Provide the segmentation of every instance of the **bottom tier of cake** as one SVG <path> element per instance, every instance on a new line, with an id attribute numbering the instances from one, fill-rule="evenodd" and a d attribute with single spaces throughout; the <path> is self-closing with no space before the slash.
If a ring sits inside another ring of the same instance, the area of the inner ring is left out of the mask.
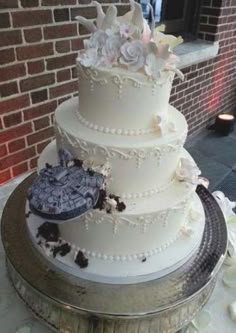
<path id="1" fill-rule="evenodd" d="M 194 254 L 201 241 L 205 220 L 202 206 L 195 192 L 195 186 L 175 179 L 169 187 L 164 191 L 145 198 L 125 199 L 126 209 L 122 212 L 107 213 L 105 210 L 93 209 L 83 215 L 67 221 L 47 221 L 33 214 L 28 214 L 27 224 L 31 238 L 39 250 L 48 257 L 49 261 L 63 271 L 91 280 L 110 283 L 131 283 L 145 281 L 165 275 L 179 267 Z M 53 165 L 57 164 L 57 152 L 55 142 L 52 142 L 43 152 L 39 161 L 39 168 L 43 168 L 46 162 Z M 51 242 L 42 238 L 38 233 L 38 228 L 46 222 L 50 223 L 52 227 L 57 226 L 57 239 Z M 183 156 L 191 159 L 187 152 L 183 150 Z M 25 211 L 29 212 L 28 205 Z"/>
<path id="2" fill-rule="evenodd" d="M 189 260 L 196 252 L 201 243 L 205 222 L 204 212 L 200 200 L 196 194 L 192 197 L 192 207 L 197 214 L 195 218 L 188 216 L 185 222 L 188 225 L 178 232 L 178 236 L 174 242 L 158 251 L 151 256 L 147 257 L 143 254 L 135 256 L 110 258 L 110 256 L 93 257 L 92 255 L 87 255 L 87 267 L 81 269 L 75 261 L 75 258 L 78 252 L 78 248 L 74 245 L 69 243 L 71 247 L 71 251 L 64 256 L 59 254 L 54 257 L 53 252 L 55 244 L 49 242 L 47 245 L 41 243 L 37 237 L 38 229 L 43 222 L 42 219 L 32 214 L 28 217 L 27 222 L 28 230 L 32 241 L 37 249 L 43 256 L 47 258 L 49 263 L 58 269 L 59 271 L 69 273 L 78 277 L 93 281 L 114 284 L 122 284 L 137 283 L 152 280 L 164 276 L 177 269 Z M 135 242 L 135 239 L 130 239 L 130 243 Z M 69 240 L 62 240 L 62 242 Z M 103 241 L 106 242 L 105 238 Z"/>

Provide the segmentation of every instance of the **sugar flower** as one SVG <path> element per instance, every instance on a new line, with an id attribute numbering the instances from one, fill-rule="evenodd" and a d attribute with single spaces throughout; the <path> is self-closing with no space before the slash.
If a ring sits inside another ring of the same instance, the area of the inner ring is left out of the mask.
<path id="1" fill-rule="evenodd" d="M 122 40 L 120 36 L 119 36 L 113 35 L 115 36 L 109 36 L 111 37 L 107 38 L 104 46 L 102 50 L 103 55 L 106 62 L 107 66 L 112 66 L 112 65 L 117 63 L 118 58 L 120 55 L 120 51 Z"/>
<path id="2" fill-rule="evenodd" d="M 196 184 L 197 186 L 198 181 L 198 177 L 201 173 L 200 169 L 197 166 L 194 162 L 186 158 L 181 158 L 179 166 L 178 166 L 176 171 L 176 175 L 179 181 L 184 181 L 192 184 Z"/>
<path id="3" fill-rule="evenodd" d="M 161 117 L 163 116 L 158 115 L 154 115 L 153 119 L 154 123 L 153 124 L 155 129 L 160 132 L 161 135 L 163 136 L 169 133 L 170 132 L 175 132 L 176 130 L 175 126 L 173 122 L 168 121 L 168 119 Z"/>
<path id="4" fill-rule="evenodd" d="M 97 49 L 102 48 L 105 44 L 108 37 L 108 36 L 105 32 L 101 30 L 97 30 L 94 34 L 92 34 L 89 40 L 85 41 L 85 43 L 84 45 L 86 49 L 92 48 L 96 48 Z"/>
<path id="5" fill-rule="evenodd" d="M 143 22 L 143 26 L 141 38 L 143 44 L 147 44 L 150 40 L 151 39 L 151 35 L 152 33 L 147 21 L 144 18 Z"/>
<path id="6" fill-rule="evenodd" d="M 155 79 L 159 79 L 161 75 L 161 73 L 165 67 L 165 62 L 163 59 L 159 58 L 158 59 L 154 53 L 151 53 L 147 55 L 144 69 L 145 69 L 145 71 L 148 76 L 152 76 Z"/>
<path id="7" fill-rule="evenodd" d="M 145 62 L 144 52 L 144 48 L 142 43 L 138 40 L 136 40 L 131 42 L 127 42 L 121 46 L 121 54 L 120 63 L 127 66 L 129 70 L 134 71 L 136 71 L 143 67 Z"/>
<path id="8" fill-rule="evenodd" d="M 122 16 L 117 17 L 117 9 L 114 5 L 110 5 L 105 14 L 101 4 L 96 1 L 92 1 L 92 5 L 96 6 L 97 17 L 95 23 L 90 20 L 80 16 L 76 17 L 79 23 L 85 26 L 87 30 L 91 33 L 91 37 L 84 41 L 84 49 L 79 56 L 79 60 L 81 64 L 87 67 L 93 66 L 108 67 L 121 65 L 132 71 L 141 71 L 156 80 L 159 79 L 163 71 L 173 71 L 183 80 L 183 74 L 177 69 L 176 65 L 178 58 L 173 55 L 173 48 L 182 42 L 182 38 L 163 34 L 164 26 L 162 25 L 155 29 L 155 22 L 153 13 L 153 9 L 150 5 L 151 21 L 150 26 L 143 17 L 141 5 L 133 0 L 130 0 L 131 10 Z"/>
<path id="9" fill-rule="evenodd" d="M 154 36 L 154 40 L 157 45 L 169 45 L 169 46 L 172 50 L 178 45 L 182 43 L 183 41 L 182 37 L 176 37 L 172 35 L 165 34 L 159 31 L 155 31 Z"/>
<path id="10" fill-rule="evenodd" d="M 95 67 L 98 63 L 98 56 L 97 49 L 95 48 L 89 48 L 88 50 L 79 56 L 79 60 L 82 65 L 86 67 Z"/>

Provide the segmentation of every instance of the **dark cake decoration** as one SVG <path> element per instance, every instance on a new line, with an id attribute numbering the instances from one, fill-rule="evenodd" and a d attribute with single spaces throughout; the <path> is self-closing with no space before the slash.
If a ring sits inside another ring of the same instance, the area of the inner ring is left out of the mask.
<path id="1" fill-rule="evenodd" d="M 73 155 L 70 153 L 71 152 L 62 148 L 60 148 L 58 152 L 59 162 L 61 166 L 66 167 L 72 162 L 74 162 L 74 160 Z"/>
<path id="2" fill-rule="evenodd" d="M 62 257 L 69 253 L 71 251 L 71 247 L 68 243 L 64 243 L 64 244 L 57 246 L 56 246 L 52 249 L 53 251 L 52 250 L 53 254 L 54 259 L 55 258 L 57 254 L 61 254 L 59 255 L 62 256 Z"/>
<path id="3" fill-rule="evenodd" d="M 112 194 L 109 194 L 109 198 L 113 199 L 118 203 L 120 199 L 120 197 L 116 195 Z"/>
<path id="4" fill-rule="evenodd" d="M 93 176 L 95 173 L 95 171 L 90 168 L 88 168 L 87 171 L 90 176 Z"/>
<path id="5" fill-rule="evenodd" d="M 82 167 L 83 165 L 83 160 L 76 159 L 72 160 L 74 161 L 74 165 L 78 167 Z"/>
<path id="6" fill-rule="evenodd" d="M 25 215 L 26 218 L 30 218 L 28 217 L 33 213 L 30 211 L 28 211 Z"/>
<path id="7" fill-rule="evenodd" d="M 120 212 L 124 211 L 126 208 L 126 204 L 125 206 L 124 202 L 118 202 L 117 205 L 117 210 Z"/>
<path id="8" fill-rule="evenodd" d="M 106 190 L 102 189 L 99 191 L 99 195 L 98 200 L 94 208 L 97 209 L 101 210 L 105 207 L 104 206 L 107 195 Z"/>
<path id="9" fill-rule="evenodd" d="M 37 238 L 40 236 L 44 238 L 47 242 L 57 242 L 60 236 L 60 232 L 57 224 L 48 222 L 45 222 L 38 228 L 38 232 L 36 236 Z"/>
<path id="10" fill-rule="evenodd" d="M 45 163 L 45 168 L 47 169 L 51 169 L 52 167 L 52 165 L 48 163 Z"/>
<path id="11" fill-rule="evenodd" d="M 69 167 L 55 166 L 49 169 L 47 168 L 41 170 L 38 177 L 33 182 L 32 186 L 29 188 L 28 193 L 29 205 L 32 212 L 46 219 L 59 220 L 67 220 L 79 216 L 84 213 L 93 208 L 96 204 L 99 196 L 99 192 L 104 183 L 104 176 L 95 172 L 91 175 L 81 167 L 73 166 Z"/>
<path id="12" fill-rule="evenodd" d="M 87 259 L 82 251 L 79 251 L 75 259 L 75 263 L 81 268 L 86 268 L 88 265 L 88 257 Z"/>
<path id="13" fill-rule="evenodd" d="M 147 261 L 147 258 L 145 256 L 142 260 L 143 263 Z"/>

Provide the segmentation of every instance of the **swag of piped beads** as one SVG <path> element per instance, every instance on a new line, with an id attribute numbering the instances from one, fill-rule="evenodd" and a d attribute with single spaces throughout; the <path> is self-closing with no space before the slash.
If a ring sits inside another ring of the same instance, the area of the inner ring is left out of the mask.
<path id="1" fill-rule="evenodd" d="M 162 33 L 163 26 L 155 29 L 155 25 L 153 9 L 150 5 L 151 14 L 152 18 L 150 28 L 147 22 L 143 17 L 141 5 L 131 0 L 130 0 L 131 10 L 122 16 L 117 16 L 117 9 L 114 5 L 110 5 L 105 14 L 100 3 L 93 1 L 92 4 L 96 6 L 97 14 L 96 23 L 80 16 L 76 17 L 80 24 L 84 25 L 91 34 L 90 38 L 84 41 L 84 49 L 79 55 L 79 60 L 82 65 L 86 67 L 97 67 L 110 68 L 116 66 L 126 68 L 130 71 L 137 72 L 143 72 L 148 76 L 156 80 L 160 78 L 163 71 L 173 71 L 183 80 L 183 74 L 176 67 L 178 57 L 173 54 L 174 47 L 183 42 L 182 37 L 177 37 Z"/>

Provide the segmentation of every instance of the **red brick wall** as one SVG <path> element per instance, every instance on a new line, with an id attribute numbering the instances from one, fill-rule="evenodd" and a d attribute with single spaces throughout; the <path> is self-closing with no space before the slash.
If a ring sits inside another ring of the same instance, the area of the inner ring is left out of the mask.
<path id="1" fill-rule="evenodd" d="M 74 64 L 78 49 L 82 48 L 82 38 L 86 35 L 87 31 L 73 20 L 76 15 L 81 15 L 91 18 L 95 18 L 95 9 L 91 6 L 87 6 L 90 0 L 0 0 L 0 184 L 11 178 L 36 167 L 37 159 L 40 153 L 53 137 L 53 114 L 56 106 L 67 98 L 73 97 L 77 90 L 77 78 Z M 189 123 L 190 133 L 194 133 L 205 125 L 207 121 L 220 111 L 232 111 L 236 103 L 236 75 L 235 71 L 236 47 L 236 0 L 202 0 L 199 30 L 199 38 L 212 41 L 219 40 L 220 44 L 220 52 L 216 58 L 185 69 L 186 81 L 182 82 L 175 80 L 172 92 L 171 101 L 180 111 L 184 113 Z M 127 10 L 126 0 L 120 0 L 118 7 L 120 15 Z M 113 0 L 103 0 L 105 8 Z"/>
<path id="2" fill-rule="evenodd" d="M 77 92 L 77 79 L 75 67 L 75 61 L 78 51 L 82 46 L 82 37 L 88 33 L 83 27 L 78 25 L 74 19 L 78 14 L 92 18 L 96 17 L 95 8 L 87 5 L 91 1 L 83 0 L 0 0 L 0 184 L 26 171 L 36 167 L 38 157 L 44 147 L 50 142 L 54 135 L 53 126 L 53 114 L 57 105 Z M 123 0 L 118 6 L 118 12 L 120 16 L 129 9 Z M 104 9 L 113 0 L 104 0 Z"/>

